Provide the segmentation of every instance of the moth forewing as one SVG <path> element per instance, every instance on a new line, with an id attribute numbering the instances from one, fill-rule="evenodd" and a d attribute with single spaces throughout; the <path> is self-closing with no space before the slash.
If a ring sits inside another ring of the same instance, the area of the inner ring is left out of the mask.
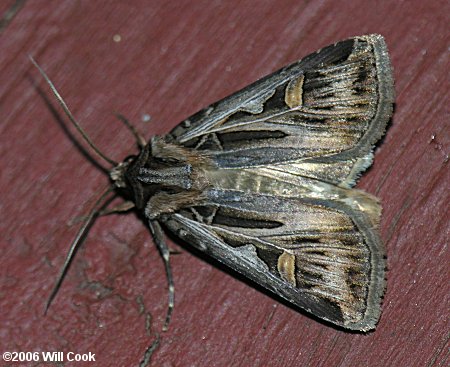
<path id="1" fill-rule="evenodd" d="M 394 97 L 391 67 L 385 43 L 380 35 L 368 35 L 349 39 L 327 47 L 262 79 L 201 111 L 181 123 L 165 136 L 152 138 L 141 150 L 138 156 L 130 158 L 112 168 L 110 175 L 115 187 L 147 217 L 152 234 L 165 262 L 169 283 L 169 309 L 166 321 L 167 326 L 173 306 L 173 288 L 168 251 L 160 223 L 179 237 L 295 305 L 337 325 L 350 329 L 366 331 L 375 327 L 380 315 L 380 304 L 384 289 L 384 249 L 379 234 L 378 226 L 381 209 L 376 198 L 362 191 L 351 188 L 359 176 L 372 162 L 374 145 L 383 134 L 391 114 Z"/>

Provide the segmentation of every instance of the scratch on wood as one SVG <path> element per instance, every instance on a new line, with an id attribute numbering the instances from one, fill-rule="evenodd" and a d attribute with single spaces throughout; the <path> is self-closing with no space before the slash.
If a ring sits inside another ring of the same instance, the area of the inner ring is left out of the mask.
<path id="1" fill-rule="evenodd" d="M 386 242 L 390 242 L 392 236 L 401 217 L 405 210 L 408 209 L 411 203 L 411 198 L 408 196 L 402 205 L 400 209 L 396 214 L 392 220 L 390 225 L 389 228 L 387 237 Z"/>
<path id="2" fill-rule="evenodd" d="M 148 367 L 151 360 L 151 358 L 155 350 L 156 350 L 160 343 L 160 336 L 161 335 L 157 334 L 156 338 L 153 342 L 147 349 L 144 354 L 144 356 L 142 360 L 139 365 L 139 367 Z"/>
<path id="3" fill-rule="evenodd" d="M 145 304 L 144 304 L 142 295 L 140 295 L 136 297 L 136 301 L 139 307 L 139 314 L 141 315 L 145 315 L 145 329 L 148 336 L 151 336 L 152 317 L 151 313 L 146 310 Z"/>
<path id="4" fill-rule="evenodd" d="M 268 325 L 272 319 L 277 308 L 277 305 L 275 304 L 272 306 L 273 308 L 271 312 L 265 322 L 262 328 L 264 329 L 262 330 L 266 330 L 268 326 Z"/>
<path id="5" fill-rule="evenodd" d="M 446 366 L 448 365 L 447 361 L 450 353 L 448 346 L 450 337 L 449 333 L 443 341 L 443 343 L 437 348 L 430 361 L 427 365 L 427 367 L 442 366 Z M 447 351 L 444 356 L 442 360 L 439 364 L 436 363 L 438 358 L 440 354 L 444 349 L 445 347 Z"/>

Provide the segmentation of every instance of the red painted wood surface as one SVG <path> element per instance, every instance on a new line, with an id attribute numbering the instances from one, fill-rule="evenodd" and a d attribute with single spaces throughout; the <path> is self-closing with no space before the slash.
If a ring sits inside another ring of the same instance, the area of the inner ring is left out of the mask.
<path id="1" fill-rule="evenodd" d="M 96 366 L 138 366 L 161 327 L 166 309 L 167 287 L 163 266 L 146 226 L 133 214 L 99 218 L 78 254 L 47 316 L 43 316 L 44 305 L 81 220 L 107 182 L 107 178 L 81 154 L 70 137 L 74 129 L 61 126 L 58 117 L 67 120 L 27 56 L 31 53 L 45 69 L 93 140 L 110 156 L 119 161 L 134 151 L 132 136 L 112 115 L 116 110 L 129 118 L 148 136 L 164 133 L 190 114 L 253 81 L 328 44 L 357 34 L 380 33 L 386 37 L 394 68 L 397 98 L 394 119 L 381 146 L 376 151 L 374 165 L 357 186 L 377 195 L 384 206 L 381 231 L 387 247 L 389 271 L 382 318 L 376 331 L 366 335 L 338 330 L 286 306 L 169 241 L 171 247 L 181 253 L 172 257 L 176 292 L 176 305 L 169 331 L 161 334 L 160 344 L 149 362 L 155 366 L 448 366 L 449 304 L 449 165 L 448 84 L 449 4 L 446 0 L 379 1 L 155 1 L 134 0 L 126 1 L 28 1 L 0 34 L 0 134 L 1 170 L 0 351 L 57 351 L 96 354 Z M 39 363 L 2 362 L 6 366 L 31 366 Z M 16 1 L 1 3 L 2 15 Z M 151 122 L 142 122 L 144 114 L 151 114 Z M 90 365 L 64 362 L 66 366 Z"/>

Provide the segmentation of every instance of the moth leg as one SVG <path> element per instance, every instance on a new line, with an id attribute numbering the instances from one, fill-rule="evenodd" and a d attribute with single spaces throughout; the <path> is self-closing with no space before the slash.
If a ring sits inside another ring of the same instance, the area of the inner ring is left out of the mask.
<path id="1" fill-rule="evenodd" d="M 168 329 L 168 325 L 170 321 L 172 312 L 174 307 L 174 286 L 171 268 L 169 258 L 170 260 L 170 252 L 168 247 L 165 241 L 163 232 L 161 227 L 158 221 L 154 220 L 149 220 L 149 226 L 153 237 L 159 251 L 163 259 L 165 267 L 168 282 L 169 290 L 169 296 L 167 313 L 165 322 L 162 329 L 165 331 Z"/>
<path id="2" fill-rule="evenodd" d="M 187 191 L 185 192 L 170 194 L 163 192 L 158 193 L 153 196 L 147 203 L 145 209 L 145 213 L 146 217 L 152 220 L 158 217 L 163 214 L 168 214 L 173 213 L 177 211 L 182 208 L 188 207 L 195 203 L 198 205 L 202 200 L 201 193 L 194 191 Z"/>
<path id="3" fill-rule="evenodd" d="M 154 195 L 147 203 L 145 209 L 145 214 L 149 221 L 149 226 L 158 249 L 164 261 L 169 288 L 169 297 L 168 308 L 165 322 L 163 327 L 163 331 L 167 331 L 174 305 L 174 286 L 170 262 L 170 251 L 164 239 L 164 235 L 160 225 L 156 218 L 163 214 L 167 214 L 172 213 L 184 207 L 190 206 L 193 203 L 199 203 L 201 200 L 201 193 L 194 191 L 188 191 L 186 192 L 170 194 L 163 192 Z"/>
<path id="4" fill-rule="evenodd" d="M 128 211 L 134 208 L 135 206 L 134 202 L 130 201 L 127 200 L 117 205 L 112 208 L 106 208 L 103 210 L 99 212 L 99 216 L 103 216 L 116 213 L 120 213 Z"/>

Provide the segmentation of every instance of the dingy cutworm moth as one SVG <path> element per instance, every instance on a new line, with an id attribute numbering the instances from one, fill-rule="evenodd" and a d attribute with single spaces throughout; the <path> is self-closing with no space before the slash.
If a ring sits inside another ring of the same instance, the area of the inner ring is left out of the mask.
<path id="1" fill-rule="evenodd" d="M 392 71 L 384 39 L 377 34 L 348 39 L 325 48 L 266 77 L 197 113 L 177 126 L 165 136 L 153 137 L 148 143 L 133 130 L 140 146 L 140 153 L 118 164 L 104 156 L 114 167 L 110 171 L 112 186 L 98 202 L 73 244 L 50 301 L 58 288 L 76 247 L 94 218 L 99 215 L 111 190 L 127 199 L 123 205 L 110 211 L 126 210 L 133 207 L 144 213 L 155 241 L 164 259 L 169 283 L 169 306 L 166 321 L 167 326 L 173 306 L 174 291 L 169 262 L 169 252 L 163 236 L 162 227 L 276 294 L 316 316 L 348 329 L 367 331 L 375 327 L 380 315 L 380 305 L 385 286 L 384 273 L 385 268 L 384 249 L 379 233 L 380 206 L 376 198 L 365 192 L 352 188 L 360 174 L 371 165 L 374 145 L 382 136 L 392 113 L 394 97 Z M 44 72 L 40 69 L 68 116 L 91 145 L 95 148 L 76 122 L 59 94 Z"/>

